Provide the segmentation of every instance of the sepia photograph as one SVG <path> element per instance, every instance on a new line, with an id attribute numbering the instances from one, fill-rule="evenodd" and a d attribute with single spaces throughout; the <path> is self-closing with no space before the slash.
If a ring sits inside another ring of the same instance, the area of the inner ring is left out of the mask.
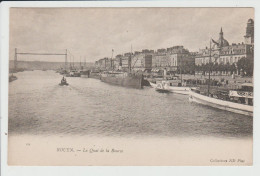
<path id="1" fill-rule="evenodd" d="M 13 166 L 253 166 L 253 127 L 254 105 L 254 43 L 255 11 L 253 7 L 217 7 L 197 8 L 179 7 L 81 7 L 11 7 L 9 11 L 9 64 L 8 107 L 8 165 Z"/>

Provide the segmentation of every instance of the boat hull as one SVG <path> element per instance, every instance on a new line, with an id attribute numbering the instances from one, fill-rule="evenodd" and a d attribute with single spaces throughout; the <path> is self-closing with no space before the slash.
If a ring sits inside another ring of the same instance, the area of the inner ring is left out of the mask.
<path id="1" fill-rule="evenodd" d="M 79 77 L 85 78 L 89 78 L 91 76 L 87 75 L 82 75 Z"/>
<path id="2" fill-rule="evenodd" d="M 59 83 L 60 86 L 68 86 L 70 84 L 66 83 Z"/>
<path id="3" fill-rule="evenodd" d="M 205 105 L 215 108 L 232 112 L 249 116 L 253 116 L 253 106 L 242 104 L 222 100 L 202 95 L 191 90 L 189 92 L 189 100 L 190 102 L 194 102 Z"/>
<path id="4" fill-rule="evenodd" d="M 152 87 L 152 88 L 156 88 L 157 86 L 157 84 L 150 82 L 149 82 Z"/>
<path id="5" fill-rule="evenodd" d="M 170 93 L 172 92 L 166 89 L 160 89 L 156 88 L 156 91 L 162 93 Z"/>
<path id="6" fill-rule="evenodd" d="M 169 86 L 165 86 L 163 90 L 161 87 L 163 87 L 161 83 L 157 84 L 150 82 L 150 85 L 157 90 L 159 89 L 162 90 L 169 92 L 180 94 L 187 95 L 189 95 L 189 90 L 192 88 L 188 87 L 181 87 Z"/>
<path id="7" fill-rule="evenodd" d="M 189 95 L 190 87 L 177 87 L 169 86 L 168 89 L 170 89 L 171 92 L 179 94 L 188 95 Z"/>
<path id="8" fill-rule="evenodd" d="M 143 79 L 142 75 L 135 75 L 137 76 L 132 76 L 118 77 L 106 76 L 102 76 L 100 77 L 101 81 L 107 83 L 120 86 L 133 88 L 140 89 L 143 87 L 142 83 Z"/>
<path id="9" fill-rule="evenodd" d="M 89 78 L 100 79 L 100 77 L 101 77 L 99 73 L 90 73 Z"/>

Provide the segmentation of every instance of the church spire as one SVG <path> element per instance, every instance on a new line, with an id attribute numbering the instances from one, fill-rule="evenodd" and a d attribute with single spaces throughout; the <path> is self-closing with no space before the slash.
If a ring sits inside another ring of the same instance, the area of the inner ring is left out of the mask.
<path id="1" fill-rule="evenodd" d="M 223 40 L 223 33 L 222 26 L 219 34 L 219 39 L 222 40 Z"/>

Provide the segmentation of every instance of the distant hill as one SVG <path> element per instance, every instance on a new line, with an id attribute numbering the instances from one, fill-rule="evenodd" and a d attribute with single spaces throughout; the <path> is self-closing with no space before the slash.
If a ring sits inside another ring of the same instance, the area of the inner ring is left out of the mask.
<path id="1" fill-rule="evenodd" d="M 62 68 L 64 68 L 64 62 L 54 62 L 36 61 L 17 61 L 17 68 L 19 68 L 27 70 L 40 70 L 45 69 L 50 70 L 54 70 Z M 86 68 L 90 69 L 94 67 L 94 63 L 88 62 L 86 64 Z M 9 68 L 12 69 L 14 68 L 14 62 L 15 61 L 11 60 L 9 62 Z M 73 67 L 80 68 L 80 64 L 79 62 L 75 62 Z M 84 63 L 81 63 L 82 66 L 84 66 Z M 70 64 L 68 62 L 68 68 Z"/>

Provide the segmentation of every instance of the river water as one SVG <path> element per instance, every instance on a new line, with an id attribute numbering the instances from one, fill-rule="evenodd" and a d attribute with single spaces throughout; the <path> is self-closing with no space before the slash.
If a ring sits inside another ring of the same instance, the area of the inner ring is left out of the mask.
<path id="1" fill-rule="evenodd" d="M 138 136 L 142 135 L 147 136 L 201 136 L 236 137 L 245 137 L 252 136 L 252 132 L 253 118 L 246 116 L 233 113 L 212 108 L 194 103 L 190 103 L 186 95 L 158 93 L 148 86 L 141 90 L 133 89 L 106 84 L 97 79 L 83 78 L 66 78 L 70 86 L 58 86 L 62 76 L 52 71 L 30 71 L 17 74 L 19 80 L 9 83 L 9 133 L 28 134 L 92 135 L 119 136 Z"/>
<path id="2" fill-rule="evenodd" d="M 52 71 L 24 71 L 16 74 L 18 79 L 9 84 L 9 119 L 8 123 L 9 139 L 9 163 L 21 165 L 215 165 L 228 165 L 227 163 L 211 163 L 211 159 L 220 159 L 241 158 L 246 161 L 242 163 L 228 163 L 232 165 L 252 165 L 252 154 L 253 118 L 248 116 L 220 110 L 194 103 L 188 102 L 188 95 L 158 93 L 148 86 L 140 90 L 111 85 L 92 78 L 66 78 L 70 86 L 58 86 L 62 76 Z M 56 149 L 59 145 L 70 147 L 73 143 L 76 147 L 83 146 L 118 147 L 125 151 L 121 157 L 112 157 L 108 155 L 106 159 L 93 155 L 78 155 L 78 159 L 73 155 L 58 155 Z M 31 149 L 27 148 L 30 143 Z M 41 152 L 45 152 L 43 157 Z M 36 157 L 41 159 L 36 161 Z"/>

